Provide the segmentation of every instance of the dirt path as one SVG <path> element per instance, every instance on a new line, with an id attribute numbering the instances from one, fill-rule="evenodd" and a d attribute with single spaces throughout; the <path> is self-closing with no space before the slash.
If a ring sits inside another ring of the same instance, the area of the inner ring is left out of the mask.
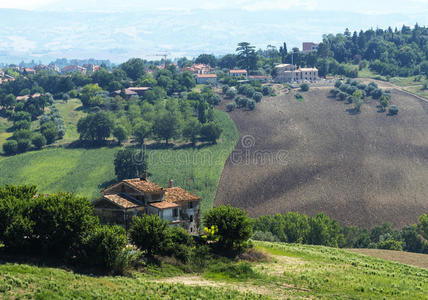
<path id="1" fill-rule="evenodd" d="M 386 250 L 374 249 L 346 249 L 349 251 L 358 253 L 370 256 L 392 261 L 397 262 L 404 264 L 415 266 L 422 268 L 428 269 L 428 254 L 423 254 L 407 252 L 399 251 Z"/>

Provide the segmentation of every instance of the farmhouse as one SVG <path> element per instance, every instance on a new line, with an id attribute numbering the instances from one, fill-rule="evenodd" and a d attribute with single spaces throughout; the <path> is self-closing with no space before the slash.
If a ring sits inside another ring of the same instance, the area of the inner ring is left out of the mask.
<path id="1" fill-rule="evenodd" d="M 248 75 L 248 80 L 251 81 L 259 81 L 263 83 L 267 82 L 269 79 L 269 77 L 265 75 L 250 75 L 249 77 Z"/>
<path id="2" fill-rule="evenodd" d="M 123 180 L 103 190 L 103 196 L 94 202 L 95 213 L 103 224 L 117 224 L 129 229 L 133 216 L 141 216 L 145 214 L 157 215 L 162 219 L 168 222 L 172 226 L 181 226 L 192 234 L 197 234 L 199 227 L 199 220 L 200 198 L 179 187 L 174 187 L 172 179 L 169 181 L 168 188 L 164 188 L 148 180 L 144 172 L 141 178 L 129 179 Z"/>
<path id="3" fill-rule="evenodd" d="M 217 75 L 215 74 L 197 74 L 196 77 L 196 83 L 199 84 L 216 84 L 217 82 Z"/>
<path id="4" fill-rule="evenodd" d="M 243 70 L 243 69 L 241 70 L 229 70 L 229 76 L 234 77 L 238 77 L 242 76 L 247 77 L 247 70 Z"/>
<path id="5" fill-rule="evenodd" d="M 307 81 L 314 81 L 319 80 L 318 69 L 314 68 L 299 68 L 294 65 L 288 64 L 282 64 L 275 66 L 277 75 L 275 78 L 275 82 L 291 82 L 296 81 L 294 82 Z"/>

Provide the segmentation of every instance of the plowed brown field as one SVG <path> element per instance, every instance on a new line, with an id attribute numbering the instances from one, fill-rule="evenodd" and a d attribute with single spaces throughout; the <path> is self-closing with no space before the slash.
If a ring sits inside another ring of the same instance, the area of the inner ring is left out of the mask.
<path id="1" fill-rule="evenodd" d="M 363 104 L 362 113 L 354 114 L 350 110 L 352 106 L 328 97 L 328 88 L 314 88 L 303 94 L 304 102 L 297 102 L 292 93 L 264 99 L 253 112 L 238 110 L 230 113 L 240 132 L 242 140 L 227 161 L 221 177 L 214 205 L 228 204 L 246 209 L 251 217 L 293 211 L 312 215 L 323 212 L 336 219 L 342 224 L 368 227 L 387 221 L 398 227 L 417 222 L 417 216 L 428 211 L 428 104 L 398 90 L 393 91 L 392 103 L 400 107 L 399 115 L 393 116 L 378 112 L 377 101 Z"/>

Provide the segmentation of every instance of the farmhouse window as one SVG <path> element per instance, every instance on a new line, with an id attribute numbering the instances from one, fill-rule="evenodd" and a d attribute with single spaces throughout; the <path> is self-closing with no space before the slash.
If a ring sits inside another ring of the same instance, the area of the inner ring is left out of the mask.
<path id="1" fill-rule="evenodd" d="M 176 208 L 174 209 L 173 210 L 173 216 L 174 218 L 178 217 L 178 209 Z"/>
<path id="2" fill-rule="evenodd" d="M 193 223 L 193 215 L 190 215 L 189 219 L 191 223 L 192 221 Z"/>
<path id="3" fill-rule="evenodd" d="M 189 202 L 188 207 L 190 209 L 194 208 L 193 207 L 193 202 Z"/>

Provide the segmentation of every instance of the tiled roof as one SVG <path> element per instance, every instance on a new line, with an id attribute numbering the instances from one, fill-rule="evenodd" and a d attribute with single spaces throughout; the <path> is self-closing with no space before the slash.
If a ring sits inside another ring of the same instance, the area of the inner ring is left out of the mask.
<path id="1" fill-rule="evenodd" d="M 160 202 L 153 202 L 149 204 L 149 205 L 162 210 L 163 209 L 165 209 L 178 207 L 180 206 L 172 202 L 162 201 Z"/>
<path id="2" fill-rule="evenodd" d="M 215 74 L 198 74 L 197 77 L 200 78 L 215 78 L 218 76 Z"/>
<path id="3" fill-rule="evenodd" d="M 124 182 L 139 190 L 139 191 L 146 192 L 159 192 L 163 191 L 163 188 L 155 183 L 152 182 L 148 180 L 143 180 L 139 178 L 136 178 L 132 179 L 127 179 L 122 181 Z"/>
<path id="4" fill-rule="evenodd" d="M 173 187 L 171 188 L 166 188 L 165 191 L 165 201 L 175 203 L 175 202 L 190 201 L 197 201 L 201 198 L 188 192 L 180 187 Z"/>
<path id="5" fill-rule="evenodd" d="M 233 73 L 247 73 L 247 71 L 245 70 L 231 70 L 228 72 Z"/>
<path id="6" fill-rule="evenodd" d="M 105 198 L 121 207 L 126 208 L 132 208 L 140 206 L 140 205 L 137 204 L 132 202 L 124 197 L 118 194 L 111 194 L 109 195 L 104 195 L 104 199 Z"/>

